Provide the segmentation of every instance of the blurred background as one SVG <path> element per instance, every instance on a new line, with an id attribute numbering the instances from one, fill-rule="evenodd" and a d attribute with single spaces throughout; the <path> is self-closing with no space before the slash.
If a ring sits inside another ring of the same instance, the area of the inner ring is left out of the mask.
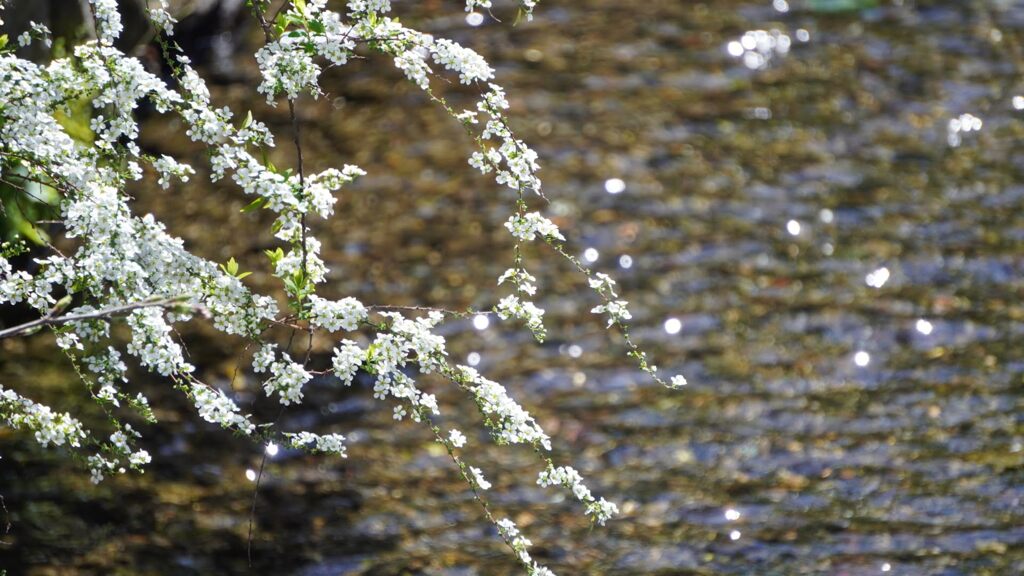
<path id="1" fill-rule="evenodd" d="M 563 228 L 575 253 L 618 280 L 632 307 L 634 336 L 666 374 L 685 373 L 691 384 L 679 393 L 665 390 L 633 369 L 620 338 L 588 311 L 597 302 L 565 262 L 546 249 L 528 250 L 528 266 L 538 277 L 551 339 L 539 346 L 525 330 L 461 320 L 444 328 L 452 356 L 501 381 L 553 437 L 555 461 L 580 468 L 596 493 L 619 503 L 622 516 L 592 530 L 576 504 L 534 484 L 539 467 L 530 450 L 491 447 L 471 402 L 442 381 L 422 380 L 442 401 L 443 422 L 468 434 L 467 458 L 485 471 L 496 513 L 514 519 L 534 543 L 533 556 L 562 575 L 719 574 L 1024 574 L 1024 181 L 1024 2 L 1017 0 L 654 0 L 545 0 L 533 22 L 515 25 L 512 3 L 495 1 L 494 14 L 466 15 L 461 0 L 393 1 L 402 23 L 473 47 L 491 62 L 510 97 L 512 125 L 541 155 L 548 206 L 533 198 Z M 259 467 L 262 449 L 203 422 L 169 384 L 136 370 L 129 389 L 148 393 L 161 423 L 141 429 L 154 460 L 145 472 L 90 485 L 88 471 L 23 435 L 0 429 L 0 489 L 10 527 L 0 535 L 0 565 L 12 575 L 91 574 L 500 575 L 521 573 L 425 427 L 391 420 L 391 407 L 373 399 L 368 379 L 347 390 L 326 379 L 306 385 L 306 402 L 283 412 L 282 427 L 348 435 L 349 459 L 315 458 L 283 450 L 267 464 L 256 507 L 251 569 L 245 549 L 254 486 L 245 473 Z M 309 170 L 356 163 L 370 174 L 342 192 L 333 221 L 315 223 L 332 271 L 325 296 L 357 296 L 366 303 L 489 308 L 495 301 L 495 279 L 511 263 L 511 243 L 502 225 L 515 199 L 465 163 L 473 142 L 380 56 L 368 55 L 323 76 L 325 97 L 298 105 Z M 216 261 L 236 257 L 256 289 L 275 291 L 261 251 L 274 245 L 265 214 L 239 212 L 249 201 L 229 182 L 209 184 L 207 161 L 177 121 L 142 111 L 147 152 L 191 158 L 199 173 L 191 183 L 162 191 L 151 181 L 132 189 L 137 213 L 153 212 L 196 253 Z M 277 167 L 292 164 L 287 107 L 271 109 L 255 91 L 257 32 L 240 2 L 211 0 L 180 5 L 180 41 L 206 71 L 217 103 L 267 122 L 278 135 Z M 0 383 L 103 427 L 49 335 L 0 342 Z M 232 391 L 244 409 L 270 422 L 279 412 L 250 373 L 244 344 L 196 322 L 180 328 L 203 380 Z M 4 13 L 9 28 L 28 18 L 60 20 L 73 1 L 17 2 Z M 143 27 L 127 32 L 132 49 L 156 71 L 160 65 Z M 312 365 L 327 367 L 332 341 L 316 338 Z M 469 105 L 473 95 L 456 84 L 440 87 L 456 104 Z M 7 308 L 0 320 L 13 325 L 19 312 Z"/>

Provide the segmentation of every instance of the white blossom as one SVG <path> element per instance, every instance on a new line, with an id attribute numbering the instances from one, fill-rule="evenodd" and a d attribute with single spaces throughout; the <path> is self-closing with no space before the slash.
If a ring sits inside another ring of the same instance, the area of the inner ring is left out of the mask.
<path id="1" fill-rule="evenodd" d="M 351 385 L 354 377 L 357 372 L 362 366 L 366 358 L 366 352 L 355 343 L 349 340 L 344 340 L 334 350 L 332 365 L 334 373 L 342 382 L 346 386 Z"/>
<path id="2" fill-rule="evenodd" d="M 0 385 L 0 417 L 12 428 L 32 431 L 37 442 L 44 447 L 49 445 L 79 447 L 87 435 L 79 421 L 67 413 L 56 413 L 50 407 L 36 403 Z"/>
<path id="3" fill-rule="evenodd" d="M 591 312 L 597 314 L 602 314 L 607 313 L 609 318 L 607 326 L 610 327 L 617 323 L 621 323 L 632 318 L 632 316 L 627 307 L 628 302 L 620 300 L 610 301 L 604 304 L 594 307 Z"/>
<path id="4" fill-rule="evenodd" d="M 503 386 L 480 375 L 475 369 L 459 365 L 458 370 L 462 379 L 473 395 L 478 407 L 487 419 L 487 422 L 496 441 L 501 444 L 512 444 L 525 443 L 551 450 L 550 440 L 531 415 L 510 397 Z"/>
<path id="5" fill-rule="evenodd" d="M 201 418 L 211 423 L 249 435 L 255 431 L 255 425 L 245 416 L 241 414 L 238 406 L 221 391 L 201 384 L 193 384 L 190 389 L 194 403 Z"/>
<path id="6" fill-rule="evenodd" d="M 559 231 L 558 227 L 552 222 L 538 213 L 534 212 L 523 215 L 514 215 L 506 222 L 505 226 L 513 236 L 521 240 L 529 241 L 533 241 L 537 235 L 547 239 L 566 240 Z"/>
<path id="7" fill-rule="evenodd" d="M 543 323 L 544 310 L 537 307 L 532 302 L 520 300 L 517 296 L 510 295 L 501 299 L 494 309 L 497 314 L 503 321 L 514 318 L 524 321 L 527 326 L 534 334 L 537 339 L 541 341 L 545 338 L 546 332 Z"/>
<path id="8" fill-rule="evenodd" d="M 169 14 L 167 0 L 157 0 L 157 7 L 151 7 L 149 10 L 149 17 L 154 26 L 167 35 L 173 34 L 173 26 L 178 21 Z"/>
<path id="9" fill-rule="evenodd" d="M 456 429 L 452 429 L 449 433 L 449 441 L 453 446 L 457 448 L 461 448 L 465 445 L 466 441 L 466 437 L 463 433 Z"/>
<path id="10" fill-rule="evenodd" d="M 277 345 L 272 343 L 267 343 L 260 347 L 260 348 L 254 355 L 252 365 L 254 372 L 259 373 L 266 372 L 275 359 L 275 352 Z"/>
<path id="11" fill-rule="evenodd" d="M 359 323 L 367 319 L 367 311 L 364 305 L 355 298 L 349 297 L 336 301 L 325 299 L 315 295 L 310 295 L 311 308 L 310 312 L 312 324 L 333 332 L 341 329 L 352 331 L 358 329 Z"/>
<path id="12" fill-rule="evenodd" d="M 560 485 L 570 490 L 575 498 L 585 505 L 589 516 L 600 525 L 604 525 L 608 519 L 618 513 L 618 509 L 615 504 L 604 499 L 597 500 L 583 482 L 583 478 L 574 468 L 567 466 L 555 467 L 550 465 L 539 474 L 537 483 L 542 486 Z"/>
<path id="13" fill-rule="evenodd" d="M 324 453 L 330 453 L 344 458 L 347 457 L 346 448 L 344 444 L 345 437 L 340 434 L 319 435 L 306 431 L 296 433 L 286 433 L 285 435 L 292 447 Z"/>
<path id="14" fill-rule="evenodd" d="M 486 479 L 479 468 L 473 467 L 469 467 L 470 477 L 475 485 L 482 490 L 486 490 L 490 489 L 492 485 Z"/>
<path id="15" fill-rule="evenodd" d="M 302 365 L 291 360 L 287 354 L 282 353 L 281 360 L 273 362 L 270 366 L 271 377 L 264 382 L 263 387 L 265 392 L 268 397 L 278 393 L 280 403 L 285 406 L 300 402 L 303 396 L 302 389 L 303 385 L 313 377 Z"/>
<path id="16" fill-rule="evenodd" d="M 593 278 L 588 279 L 589 287 L 601 294 L 603 294 L 613 298 L 618 296 L 617 295 L 614 290 L 615 282 L 611 277 L 603 273 L 595 273 Z"/>

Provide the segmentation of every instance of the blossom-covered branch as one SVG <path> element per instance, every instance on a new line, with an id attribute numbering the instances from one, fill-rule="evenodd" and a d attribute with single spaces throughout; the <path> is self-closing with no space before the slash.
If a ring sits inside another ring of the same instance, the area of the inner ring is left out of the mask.
<path id="1" fill-rule="evenodd" d="M 164 0 L 153 0 L 148 13 L 172 79 L 166 82 L 114 46 L 123 28 L 115 0 L 90 0 L 97 38 L 74 47 L 72 55 L 42 65 L 18 57 L 12 49 L 0 50 L 0 176 L 48 184 L 61 192 L 60 221 L 70 251 L 32 260 L 31 272 L 13 264 L 27 249 L 0 250 L 0 304 L 27 306 L 40 315 L 37 319 L 0 331 L 0 339 L 46 327 L 79 375 L 87 391 L 111 422 L 107 440 L 95 439 L 73 418 L 0 387 L 0 417 L 11 427 L 32 431 L 42 445 L 65 445 L 90 452 L 85 458 L 94 481 L 132 469 L 141 471 L 151 456 L 136 446 L 142 434 L 113 410 L 125 404 L 146 423 L 156 420 L 144 394 L 127 394 L 127 357 L 170 382 L 188 398 L 200 419 L 262 444 L 346 457 L 345 435 L 333 431 L 285 430 L 244 413 L 230 394 L 200 380 L 174 325 L 191 320 L 199 310 L 221 333 L 239 337 L 255 350 L 250 365 L 267 400 L 286 407 L 307 401 L 305 386 L 316 376 L 330 373 L 346 386 L 361 372 L 372 376 L 374 398 L 388 403 L 394 419 L 422 422 L 445 449 L 499 535 L 529 574 L 553 574 L 529 555 L 530 542 L 515 524 L 494 514 L 483 494 L 493 486 L 481 469 L 466 462 L 460 453 L 468 439 L 460 430 L 443 431 L 436 422 L 441 410 L 437 399 L 418 380 L 434 374 L 450 382 L 475 405 L 496 445 L 526 444 L 539 456 L 538 484 L 569 490 L 591 522 L 602 525 L 619 511 L 613 502 L 594 496 L 576 469 L 551 460 L 552 439 L 506 387 L 450 360 L 438 328 L 444 320 L 483 312 L 522 322 L 539 341 L 547 337 L 543 310 L 536 303 L 538 279 L 528 271 L 522 245 L 542 241 L 574 264 L 600 302 L 592 310 L 620 329 L 639 367 L 666 386 L 686 383 L 679 375 L 666 384 L 628 335 L 630 312 L 608 276 L 593 272 L 565 250 L 566 235 L 530 203 L 535 196 L 544 202 L 538 155 L 509 128 L 509 103 L 492 67 L 480 54 L 453 41 L 412 30 L 390 16 L 390 0 L 347 0 L 344 13 L 328 10 L 326 0 L 284 1 L 274 13 L 266 0 L 250 3 L 265 39 L 254 55 L 262 76 L 256 89 L 272 105 L 287 101 L 296 164 L 281 170 L 260 159 L 276 137 L 260 119 L 215 105 L 204 79 L 173 41 L 176 21 Z M 366 171 L 349 163 L 314 174 L 305 169 L 298 108 L 302 99 L 322 96 L 319 80 L 325 66 L 343 66 L 363 50 L 380 53 L 471 133 L 477 148 L 467 155 L 469 164 L 516 194 L 504 226 L 515 242 L 511 267 L 497 280 L 513 294 L 494 295 L 490 312 L 409 306 L 365 305 L 357 297 L 326 298 L 319 292 L 329 276 L 315 222 L 333 217 L 338 194 Z M 187 137 L 207 151 L 211 180 L 230 179 L 251 201 L 248 208 L 272 212 L 275 220 L 267 236 L 277 243 L 265 252 L 269 271 L 287 300 L 250 291 L 235 259 L 219 264 L 193 254 L 152 215 L 133 214 L 128 187 L 152 173 L 161 189 L 189 180 L 198 171 L 180 159 L 143 153 L 136 110 L 143 105 L 181 120 Z M 304 358 L 266 336 L 280 326 L 312 333 L 338 334 L 329 371 L 311 368 L 309 345 Z M 77 141 L 54 117 L 77 101 L 91 101 L 89 141 Z M 472 89 L 479 99 L 467 110 L 457 110 L 432 90 L 432 82 L 447 75 Z M 111 335 L 111 324 L 123 318 L 130 337 L 123 343 Z M 36 24 L 24 42 L 49 41 L 49 32 Z M 520 0 L 520 15 L 530 21 L 537 1 Z M 466 10 L 491 9 L 491 1 L 466 0 Z"/>

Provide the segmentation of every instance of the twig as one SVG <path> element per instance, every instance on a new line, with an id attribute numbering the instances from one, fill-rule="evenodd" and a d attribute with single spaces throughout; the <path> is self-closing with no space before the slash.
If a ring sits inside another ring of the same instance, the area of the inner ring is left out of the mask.
<path id="1" fill-rule="evenodd" d="M 182 303 L 182 298 L 175 298 L 147 301 L 121 305 L 93 311 L 75 314 L 70 314 L 62 316 L 52 316 L 52 312 L 38 319 L 9 328 L 0 330 L 0 339 L 16 336 L 40 326 L 56 326 L 72 322 L 111 317 L 138 309 L 152 307 L 160 307 Z"/>
<path id="2" fill-rule="evenodd" d="M 5 503 L 4 496 L 0 494 L 0 508 L 2 508 L 4 515 L 4 536 L 10 533 L 11 526 L 10 517 L 8 510 Z M 0 539 L 0 544 L 6 545 L 10 545 L 10 543 Z"/>
<path id="3" fill-rule="evenodd" d="M 454 310 L 435 307 L 421 306 L 385 305 L 366 305 L 365 307 L 370 310 L 401 310 L 419 312 L 438 312 L 447 315 L 459 317 L 466 317 L 472 315 L 488 315 L 495 313 L 492 311 L 479 311 L 471 309 L 461 310 Z"/>
<path id="4" fill-rule="evenodd" d="M 268 456 L 265 445 L 264 448 L 261 463 L 253 491 L 248 527 L 247 548 L 247 556 L 248 566 L 252 568 L 252 549 L 255 515 L 257 502 L 258 492 Z M 276 426 L 283 414 L 286 407 L 282 406 L 271 427 Z"/>

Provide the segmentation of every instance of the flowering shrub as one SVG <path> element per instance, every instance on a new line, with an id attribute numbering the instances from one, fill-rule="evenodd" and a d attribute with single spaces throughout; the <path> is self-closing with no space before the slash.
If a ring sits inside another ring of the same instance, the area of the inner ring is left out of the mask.
<path id="1" fill-rule="evenodd" d="M 124 355 L 167 380 L 190 399 L 202 419 L 277 449 L 277 445 L 346 457 L 344 435 L 280 430 L 273 424 L 253 422 L 226 393 L 198 379 L 173 326 L 203 316 L 219 331 L 248 339 L 256 350 L 250 369 L 262 375 L 265 394 L 285 406 L 303 402 L 303 386 L 316 375 L 332 375 L 348 386 L 360 370 L 374 377 L 373 397 L 391 402 L 394 417 L 424 423 L 451 458 L 500 536 L 530 574 L 552 574 L 529 557 L 529 541 L 510 520 L 493 518 L 483 493 L 491 487 L 482 470 L 462 460 L 466 434 L 437 425 L 438 400 L 417 386 L 418 375 L 438 374 L 466 393 L 479 410 L 495 443 L 529 445 L 540 457 L 539 485 L 563 488 L 579 501 L 585 514 L 601 526 L 618 512 L 615 504 L 592 494 L 577 470 L 550 460 L 551 439 L 502 385 L 448 359 L 445 340 L 435 329 L 449 317 L 475 313 L 429 310 L 415 318 L 385 307 L 368 307 L 352 296 L 333 301 L 316 294 L 329 271 L 308 222 L 333 216 L 336 193 L 366 172 L 351 164 L 310 175 L 305 171 L 295 105 L 300 98 L 321 96 L 318 81 L 324 65 L 342 66 L 359 51 L 383 53 L 414 84 L 464 126 L 478 144 L 467 163 L 518 193 L 505 226 L 516 242 L 511 267 L 496 282 L 511 293 L 496 296 L 492 313 L 504 320 L 522 322 L 540 342 L 546 337 L 542 310 L 531 301 L 538 291 L 522 255 L 521 244 L 540 241 L 577 268 L 601 303 L 592 309 L 621 331 L 638 366 L 668 388 L 686 385 L 682 375 L 664 381 L 629 337 L 627 302 L 620 300 L 610 276 L 593 273 L 564 248 L 566 239 L 553 222 L 529 207 L 528 196 L 542 197 L 537 154 L 514 134 L 505 118 L 509 105 L 486 60 L 474 51 L 406 27 L 390 16 L 389 0 L 349 0 L 338 13 L 327 9 L 327 0 L 292 0 L 270 12 L 269 2 L 254 0 L 251 9 L 266 38 L 255 57 L 263 77 L 257 88 L 270 105 L 287 104 L 292 120 L 296 165 L 284 172 L 260 160 L 258 150 L 275 145 L 275 135 L 257 119 L 213 106 L 205 81 L 173 42 L 175 20 L 161 0 L 148 13 L 172 76 L 166 83 L 113 45 L 123 29 L 115 0 L 91 0 L 96 39 L 74 47 L 71 55 L 42 65 L 17 57 L 13 45 L 0 49 L 0 180 L 14 188 L 45 185 L 61 192 L 61 225 L 74 251 L 51 250 L 22 270 L 11 261 L 28 250 L 22 243 L 5 244 L 0 252 L 0 305 L 22 304 L 36 310 L 37 320 L 0 330 L 1 339 L 46 327 L 77 370 L 94 402 L 107 414 L 112 430 L 107 437 L 86 429 L 73 415 L 59 412 L 0 386 L 0 418 L 13 428 L 29 431 L 42 446 L 64 446 L 85 461 L 94 482 L 131 470 L 141 471 L 152 458 L 137 446 L 140 435 L 115 409 L 128 408 L 146 422 L 156 421 L 146 396 L 123 392 L 127 368 Z M 150 172 L 162 188 L 196 175 L 194 168 L 169 156 L 153 157 L 140 150 L 135 110 L 143 103 L 183 121 L 188 137 L 207 148 L 213 180 L 229 178 L 252 199 L 251 207 L 270 210 L 277 216 L 270 233 L 281 245 L 268 253 L 270 273 L 279 281 L 288 305 L 280 308 L 275 297 L 250 291 L 234 259 L 221 266 L 190 253 L 154 216 L 133 214 L 127 188 Z M 338 341 L 329 370 L 317 371 L 264 338 L 268 328 L 279 325 L 351 335 Z M 431 90 L 432 82 L 448 73 L 479 92 L 474 109 L 457 110 Z M 91 142 L 76 141 L 57 118 L 83 99 L 91 104 Z M 17 44 L 50 43 L 47 28 L 33 23 Z M 111 335 L 111 323 L 122 317 L 132 337 L 121 350 Z M 520 15 L 532 19 L 536 1 L 520 0 Z M 467 0 L 465 10 L 490 9 L 490 1 Z"/>

